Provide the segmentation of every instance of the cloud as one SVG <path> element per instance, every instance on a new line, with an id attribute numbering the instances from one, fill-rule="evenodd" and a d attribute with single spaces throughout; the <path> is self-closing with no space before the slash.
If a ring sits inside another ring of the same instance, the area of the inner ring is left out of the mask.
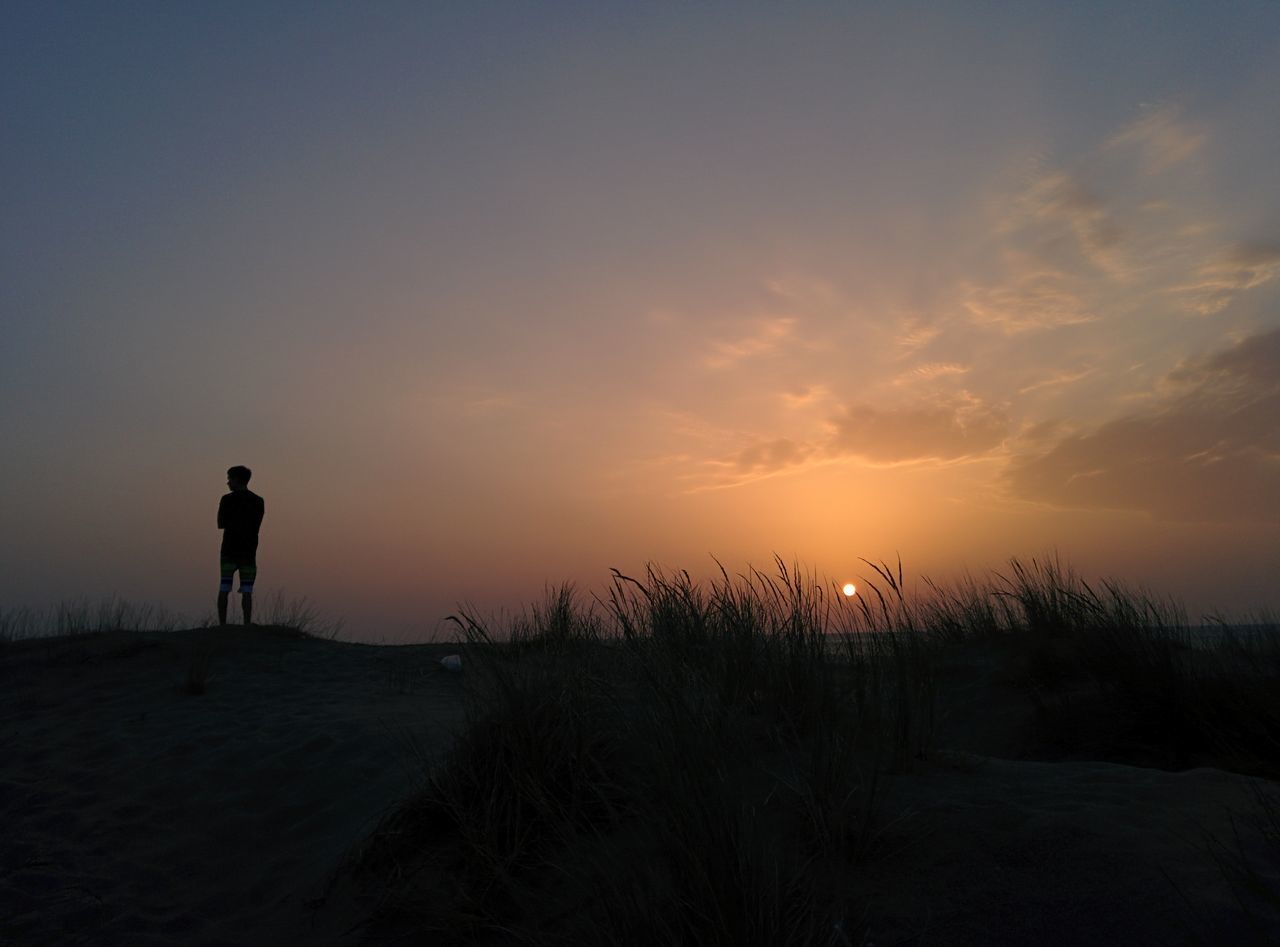
<path id="1" fill-rule="evenodd" d="M 1063 507 L 1144 511 L 1164 519 L 1188 521 L 1280 521 L 1280 328 L 1250 337 L 1215 355 L 1185 363 L 1166 377 L 1167 392 L 1152 410 L 1116 419 L 1092 431 L 1065 436 L 1046 448 L 1014 459 L 1006 475 L 1013 494 Z"/>
<path id="2" fill-rule="evenodd" d="M 1078 296 L 1068 289 L 1064 274 L 1048 269 L 1034 269 L 1017 275 L 1010 283 L 989 287 L 968 286 L 963 304 L 975 324 L 999 329 L 1009 335 L 1035 330 L 1082 324 L 1095 321 L 1097 317 Z"/>
<path id="3" fill-rule="evenodd" d="M 894 379 L 894 384 L 900 386 L 922 381 L 928 381 L 942 377 L 965 374 L 970 371 L 970 366 L 952 362 L 931 362 L 920 365 Z"/>
<path id="4" fill-rule="evenodd" d="M 1189 308 L 1202 315 L 1212 315 L 1227 307 L 1236 296 L 1243 292 L 1265 284 L 1280 275 L 1280 244 L 1258 242 L 1237 244 L 1215 259 L 1199 267 L 1191 281 L 1173 287 L 1173 291 L 1187 297 Z"/>
<path id="5" fill-rule="evenodd" d="M 783 472 L 793 473 L 821 464 L 858 459 L 873 465 L 952 462 L 980 457 L 1001 445 L 1010 426 L 1005 414 L 966 392 L 946 402 L 893 408 L 883 408 L 860 404 L 848 405 L 829 420 L 826 433 L 808 442 L 785 437 L 756 440 L 731 455 L 704 461 L 704 466 L 714 472 L 710 481 L 696 488 L 700 490 L 736 487 Z"/>
<path id="6" fill-rule="evenodd" d="M 814 405 L 830 398 L 832 394 L 828 386 L 817 384 L 782 392 L 780 396 L 787 407 L 793 409 L 800 409 Z"/>
<path id="7" fill-rule="evenodd" d="M 1019 395 L 1052 387 L 1057 387 L 1070 384 L 1094 374 L 1097 369 L 1091 368 L 1087 368 L 1071 371 L 1063 371 L 1055 373 L 1041 380 L 1025 386 L 1018 390 Z"/>
<path id="8" fill-rule="evenodd" d="M 743 360 L 774 351 L 790 336 L 796 323 L 796 319 L 792 317 L 780 317 L 760 321 L 756 330 L 749 335 L 732 341 L 723 341 L 714 343 L 712 353 L 705 358 L 707 368 L 718 369 L 728 368 Z"/>
<path id="9" fill-rule="evenodd" d="M 1245 338 L 1232 347 L 1205 359 L 1185 362 L 1170 373 L 1169 380 L 1175 385 L 1188 386 L 1201 391 L 1212 391 L 1221 394 L 1235 392 L 1247 397 L 1251 388 L 1256 388 L 1259 395 L 1276 394 L 1280 389 L 1280 327 L 1263 333 Z M 1280 415 L 1274 421 L 1280 427 Z"/>
<path id="10" fill-rule="evenodd" d="M 734 458 L 733 467 L 739 476 L 773 472 L 802 463 L 812 455 L 813 447 L 799 443 L 784 437 L 753 445 L 744 449 Z"/>
<path id="11" fill-rule="evenodd" d="M 940 327 L 923 322 L 915 317 L 905 321 L 895 339 L 895 343 L 899 351 L 899 357 L 909 357 L 929 345 L 942 331 Z"/>
<path id="12" fill-rule="evenodd" d="M 1044 164 L 995 203 L 995 247 L 1002 251 L 1001 265 L 984 278 L 962 286 L 960 302 L 974 323 L 1014 334 L 1078 324 L 1127 313 L 1149 301 L 1162 297 L 1202 261 L 1218 214 L 1202 195 L 1200 162 L 1194 161 L 1207 135 L 1181 119 L 1176 108 L 1151 109 L 1067 165 Z M 1191 281 L 1187 293 L 1207 292 L 1216 306 L 1217 283 L 1225 278 L 1233 288 L 1244 277 L 1215 258 L 1214 265 Z"/>
<path id="13" fill-rule="evenodd" d="M 1036 422 L 1019 432 L 1018 441 L 1025 445 L 1033 444 L 1038 446 L 1048 444 L 1061 439 L 1076 430 L 1075 426 L 1061 419 L 1052 418 Z"/>
<path id="14" fill-rule="evenodd" d="M 1111 273 L 1118 267 L 1113 255 L 1124 237 L 1123 229 L 1103 199 L 1077 176 L 1061 171 L 1050 171 L 1034 181 L 1021 200 L 1022 225 L 1034 225 L 1042 231 L 1041 239 L 1047 241 L 1070 233 L 1084 258 L 1100 268 Z"/>
<path id="15" fill-rule="evenodd" d="M 1103 148 L 1109 150 L 1135 148 L 1140 156 L 1143 170 L 1150 174 L 1160 174 L 1188 160 L 1200 150 L 1208 137 L 1200 130 L 1182 120 L 1178 109 L 1170 105 L 1153 109 L 1110 138 Z"/>
<path id="16" fill-rule="evenodd" d="M 832 434 L 827 448 L 835 453 L 860 457 L 875 463 L 900 463 L 930 461 L 951 461 L 979 456 L 1001 445 L 1009 426 L 1008 418 L 1001 412 L 969 396 L 949 403 L 885 409 L 869 405 L 851 405 L 832 420 Z"/>

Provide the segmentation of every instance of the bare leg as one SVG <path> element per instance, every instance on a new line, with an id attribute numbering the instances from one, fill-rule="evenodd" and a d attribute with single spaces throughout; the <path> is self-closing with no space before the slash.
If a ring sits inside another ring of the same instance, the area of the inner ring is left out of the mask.
<path id="1" fill-rule="evenodd" d="M 247 626 L 251 624 L 252 608 L 252 597 L 251 593 L 242 593 L 242 607 L 244 623 Z"/>
<path id="2" fill-rule="evenodd" d="M 227 617 L 228 599 L 229 593 L 225 592 L 220 592 L 217 601 L 217 605 L 219 624 L 225 626 L 227 623 Z"/>

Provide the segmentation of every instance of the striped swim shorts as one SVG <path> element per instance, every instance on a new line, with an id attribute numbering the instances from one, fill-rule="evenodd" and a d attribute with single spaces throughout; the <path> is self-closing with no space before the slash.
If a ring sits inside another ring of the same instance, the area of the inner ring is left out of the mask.
<path id="1" fill-rule="evenodd" d="M 221 581 L 219 589 L 220 593 L 231 593 L 234 575 L 238 570 L 240 577 L 239 591 L 243 594 L 251 594 L 256 576 L 256 562 L 254 557 L 231 557 L 223 555 L 220 560 Z"/>

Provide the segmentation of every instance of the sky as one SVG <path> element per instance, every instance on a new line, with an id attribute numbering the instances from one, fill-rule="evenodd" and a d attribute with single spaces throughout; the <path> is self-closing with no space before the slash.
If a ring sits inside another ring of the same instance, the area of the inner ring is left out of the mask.
<path id="1" fill-rule="evenodd" d="M 908 577 L 978 574 L 1016 557 L 1059 555 L 1086 576 L 1114 576 L 1183 600 L 1193 616 L 1280 607 L 1280 18 L 1276 2 L 706 4 L 556 3 L 6 3 L 0 11 L 0 475 L 0 607 L 115 595 L 202 615 L 213 612 L 219 536 L 214 517 L 229 465 L 246 464 L 265 503 L 257 596 L 306 597 L 359 641 L 420 640 L 464 602 L 485 613 L 516 611 L 562 580 L 589 591 L 651 562 L 701 575 L 794 559 L 835 582 L 871 574 L 861 559 L 902 559 Z"/>

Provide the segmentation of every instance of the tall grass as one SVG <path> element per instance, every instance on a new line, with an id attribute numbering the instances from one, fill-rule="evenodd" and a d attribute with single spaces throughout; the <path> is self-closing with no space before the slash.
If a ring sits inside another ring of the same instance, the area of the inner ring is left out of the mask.
<path id="1" fill-rule="evenodd" d="M 36 639 L 70 637 L 117 632 L 168 632 L 184 627 L 213 625 L 214 621 L 210 613 L 200 621 L 192 621 L 187 615 L 153 603 L 132 603 L 114 594 L 95 601 L 88 598 L 70 599 L 46 608 L 0 607 L 0 643 Z M 341 631 L 342 621 L 326 618 L 321 610 L 306 597 L 289 597 L 281 590 L 266 598 L 258 613 L 258 623 L 296 632 L 310 637 L 333 638 Z"/>
<path id="2" fill-rule="evenodd" d="M 1267 688 L 1280 668 L 1274 629 L 1195 642 L 1177 605 L 1115 581 L 1088 582 L 1056 560 L 1013 560 L 1004 571 L 947 585 L 907 582 L 900 563 L 867 563 L 874 574 L 854 600 L 792 564 L 697 582 L 687 573 L 650 567 L 637 578 L 615 571 L 607 591 L 588 600 L 565 584 L 501 629 L 466 609 L 453 618 L 462 635 L 468 692 L 468 720 L 448 755 L 425 773 L 421 791 L 386 821 L 357 859 L 361 871 L 392 883 L 380 934 L 406 930 L 441 943 L 467 943 L 493 936 L 507 944 L 852 944 L 872 906 L 858 895 L 858 871 L 875 862 L 885 827 L 899 814 L 884 793 L 885 772 L 908 772 L 932 755 L 939 730 L 940 668 L 948 649 L 977 645 L 997 651 L 1039 715 L 1043 753 L 1073 751 L 1130 760 L 1138 748 L 1166 766 L 1205 762 L 1264 773 L 1275 764 L 1280 711 Z M 1097 726 L 1080 731 L 1081 713 Z"/>
<path id="3" fill-rule="evenodd" d="M 431 873 L 433 894 L 410 885 L 394 908 L 444 943 L 501 931 L 522 941 L 601 944 L 651 942 L 723 944 L 840 943 L 866 907 L 850 904 L 840 880 L 874 848 L 879 823 L 878 774 L 883 766 L 909 767 L 929 747 L 922 686 L 930 653 L 925 644 L 853 635 L 866 622 L 837 593 L 807 573 L 778 561 L 772 575 L 754 570 L 699 585 L 686 573 L 648 569 L 642 579 L 616 573 L 608 593 L 589 602 L 564 585 L 513 621 L 501 637 L 471 610 L 453 618 L 463 635 L 469 690 L 468 722 L 443 764 L 427 773 L 422 794 L 390 819 L 361 858 L 364 866 L 402 876 L 416 846 L 447 839 L 453 860 Z M 439 885 L 446 876 L 453 893 L 442 902 Z"/>
<path id="4" fill-rule="evenodd" d="M 332 640 L 339 634 L 343 626 L 342 619 L 327 618 L 319 607 L 306 597 L 287 597 L 283 591 L 276 591 L 266 599 L 264 611 L 258 613 L 258 623 L 295 633 L 301 636 Z"/>
<path id="5" fill-rule="evenodd" d="M 1215 765 L 1258 775 L 1280 776 L 1280 703 L 1274 699 L 1275 680 L 1280 679 L 1280 635 L 1275 625 L 1258 624 L 1240 631 L 1224 625 L 1212 636 L 1190 626 L 1179 604 L 1111 579 L 1090 584 L 1056 561 L 1013 561 L 1009 573 L 997 575 L 992 594 L 1006 600 L 1009 633 L 1021 652 L 1025 676 L 1048 728 L 1060 737 L 1074 728 L 1074 748 L 1124 754 L 1142 748 L 1145 761 L 1180 769 L 1194 765 Z M 1097 725 L 1080 733 L 1081 698 Z"/>
<path id="6" fill-rule="evenodd" d="M 860 632 L 879 627 L 916 632 L 916 636 L 889 636 L 894 649 L 987 642 L 1011 653 L 1010 670 L 1038 708 L 1043 751 L 1115 758 L 1176 768 L 1211 764 L 1257 775 L 1280 776 L 1280 703 L 1273 698 L 1275 681 L 1280 679 L 1280 629 L 1271 615 L 1257 616 L 1244 626 L 1218 619 L 1208 628 L 1192 626 L 1179 603 L 1111 578 L 1089 582 L 1056 558 L 1015 560 L 984 579 L 964 578 L 948 587 L 925 580 L 918 595 L 904 591 L 900 568 L 871 564 L 880 579 L 859 602 Z M 927 665 L 897 678 L 924 689 L 895 715 L 899 725 L 910 720 L 908 707 L 929 713 Z"/>
<path id="7" fill-rule="evenodd" d="M 49 638 L 121 631 L 172 631 L 185 621 L 182 615 L 157 605 L 130 603 L 117 596 L 110 596 L 95 602 L 85 598 L 66 601 L 46 609 L 16 608 L 0 608 L 0 643 L 39 638 Z"/>

